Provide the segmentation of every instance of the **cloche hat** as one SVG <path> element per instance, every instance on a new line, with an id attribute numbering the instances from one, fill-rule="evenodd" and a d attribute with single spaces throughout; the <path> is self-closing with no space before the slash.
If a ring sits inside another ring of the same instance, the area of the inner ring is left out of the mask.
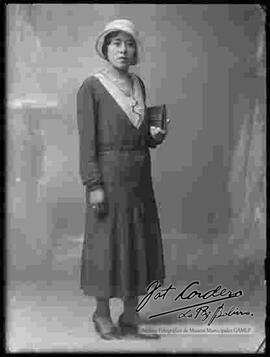
<path id="1" fill-rule="evenodd" d="M 137 50 L 137 54 L 136 63 L 133 64 L 135 64 L 139 62 L 139 50 L 141 50 L 141 44 L 139 38 L 138 32 L 135 28 L 135 26 L 130 20 L 124 19 L 117 19 L 111 22 L 110 22 L 106 25 L 104 30 L 99 34 L 96 41 L 95 46 L 96 51 L 101 58 L 106 59 L 102 51 L 102 47 L 104 43 L 105 37 L 110 33 L 116 31 L 123 31 L 127 33 L 132 36 L 136 44 Z"/>

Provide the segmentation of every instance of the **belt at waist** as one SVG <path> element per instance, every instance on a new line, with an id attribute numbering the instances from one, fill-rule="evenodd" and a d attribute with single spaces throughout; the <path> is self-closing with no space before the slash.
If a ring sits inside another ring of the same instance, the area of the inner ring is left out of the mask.
<path id="1" fill-rule="evenodd" d="M 112 151 L 117 151 L 115 152 L 122 151 L 139 151 L 144 152 L 147 150 L 147 146 L 145 146 L 123 145 L 119 146 L 106 144 L 107 145 L 102 145 L 98 145 L 97 152 L 100 154 Z"/>

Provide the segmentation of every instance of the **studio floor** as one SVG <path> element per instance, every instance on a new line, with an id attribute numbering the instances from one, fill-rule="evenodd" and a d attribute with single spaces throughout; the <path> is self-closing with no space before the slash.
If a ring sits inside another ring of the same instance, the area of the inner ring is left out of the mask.
<path id="1" fill-rule="evenodd" d="M 265 288 L 263 282 L 255 278 L 253 284 L 245 284 L 241 286 L 245 294 L 236 302 L 228 303 L 228 307 L 235 305 L 242 310 L 251 311 L 253 315 L 249 316 L 222 318 L 214 322 L 212 326 L 249 327 L 253 329 L 251 333 L 218 334 L 208 333 L 191 333 L 190 327 L 195 326 L 201 328 L 207 325 L 202 319 L 178 319 L 176 314 L 172 314 L 149 321 L 148 315 L 169 310 L 178 305 L 169 298 L 157 300 L 151 300 L 140 313 L 145 326 L 157 331 L 160 326 L 187 328 L 189 333 L 170 333 L 160 334 L 160 338 L 156 340 L 146 339 L 126 339 L 114 341 L 104 341 L 95 333 L 93 325 L 89 319 L 95 308 L 95 299 L 83 295 L 79 288 L 79 251 L 78 244 L 69 243 L 55 250 L 54 268 L 55 274 L 54 278 L 39 280 L 33 278 L 29 279 L 10 279 L 7 288 L 7 312 L 6 347 L 8 352 L 76 352 L 113 351 L 118 352 L 139 351 L 158 352 L 156 351 L 173 352 L 232 352 L 255 353 L 265 336 L 264 324 L 265 320 Z M 208 289 L 217 286 L 216 282 L 221 281 L 222 285 L 235 291 L 237 287 L 237 283 L 230 285 L 228 279 L 233 276 L 233 267 L 215 266 L 204 271 L 198 269 L 199 257 L 193 269 L 185 265 L 178 264 L 181 273 L 169 269 L 169 276 L 174 278 L 165 282 L 165 288 L 172 282 L 179 292 L 189 283 L 199 277 L 207 275 Z M 118 299 L 111 299 L 112 317 L 115 323 L 122 311 L 122 302 Z M 165 255 L 172 257 L 172 248 L 179 243 L 171 240 L 165 243 Z M 238 276 L 231 282 L 240 282 L 239 272 L 244 271 L 248 274 L 246 263 L 244 260 L 237 265 Z M 249 261 L 249 267 L 254 273 L 254 267 L 258 266 L 260 262 L 253 261 L 253 269 Z M 207 290 L 202 279 L 201 290 Z M 74 274 L 65 274 L 70 270 Z M 181 279 L 175 278 L 180 273 Z"/>

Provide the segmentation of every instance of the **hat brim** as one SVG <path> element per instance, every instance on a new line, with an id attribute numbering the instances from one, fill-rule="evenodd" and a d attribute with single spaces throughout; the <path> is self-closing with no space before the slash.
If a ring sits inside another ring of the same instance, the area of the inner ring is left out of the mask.
<path id="1" fill-rule="evenodd" d="M 98 36 L 96 40 L 95 47 L 97 53 L 101 58 L 106 60 L 106 58 L 103 53 L 102 50 L 105 38 L 108 34 L 116 31 L 120 31 L 125 32 L 133 38 L 136 44 L 137 48 L 137 52 L 136 65 L 139 61 L 140 55 L 139 53 L 141 49 L 141 45 L 140 42 L 138 38 L 134 37 L 134 34 L 119 28 L 114 28 L 116 29 L 109 29 L 104 31 L 100 34 Z"/>

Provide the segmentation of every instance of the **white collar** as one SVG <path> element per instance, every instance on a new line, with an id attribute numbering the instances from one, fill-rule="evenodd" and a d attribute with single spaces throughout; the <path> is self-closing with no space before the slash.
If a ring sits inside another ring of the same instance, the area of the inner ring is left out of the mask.
<path id="1" fill-rule="evenodd" d="M 133 85 L 132 96 L 127 96 L 106 74 L 106 70 L 101 70 L 93 75 L 100 80 L 100 81 L 117 103 L 123 110 L 129 119 L 132 124 L 138 129 L 141 125 L 144 119 L 145 113 L 145 105 L 143 97 L 142 89 L 138 79 L 136 75 L 132 74 L 131 73 Z"/>

